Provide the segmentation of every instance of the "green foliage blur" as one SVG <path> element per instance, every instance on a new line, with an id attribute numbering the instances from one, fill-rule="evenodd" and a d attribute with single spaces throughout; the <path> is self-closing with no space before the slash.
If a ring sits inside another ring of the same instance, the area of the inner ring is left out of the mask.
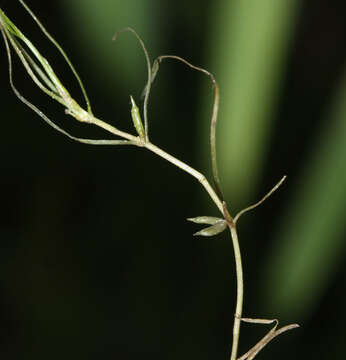
<path id="1" fill-rule="evenodd" d="M 211 71 L 219 82 L 221 93 L 220 113 L 217 133 L 220 176 L 232 214 L 262 197 L 284 174 L 288 175 L 286 182 L 269 200 L 239 221 L 239 233 L 244 262 L 245 288 L 244 317 L 279 318 L 282 325 L 297 321 L 302 327 L 283 335 L 264 349 L 257 359 L 341 358 L 344 351 L 346 311 L 346 231 L 344 219 L 346 211 L 346 46 L 346 3 L 330 4 L 321 0 L 288 1 L 254 0 L 181 1 L 135 0 L 82 0 L 52 2 L 28 0 L 28 4 L 66 51 L 84 81 L 96 116 L 124 130 L 131 131 L 130 94 L 138 103 L 146 80 L 145 59 L 134 37 L 124 32 L 115 43 L 111 41 L 113 33 L 129 25 L 141 35 L 152 58 L 164 54 L 178 55 Z M 143 149 L 128 147 L 95 147 L 74 143 L 57 133 L 16 99 L 9 86 L 5 48 L 0 46 L 0 102 L 2 107 L 0 254 L 0 359 L 138 359 L 229 359 L 236 288 L 232 245 L 227 232 L 210 239 L 192 237 L 198 228 L 184 219 L 201 215 L 218 216 L 217 210 L 194 179 Z M 208 135 L 213 96 L 208 78 L 187 68 L 182 64 L 167 60 L 161 67 L 153 86 L 149 108 L 151 141 L 191 165 L 210 175 Z M 75 97 L 82 98 L 71 73 L 60 56 L 17 2 L 1 0 L 0 7 L 39 48 Z M 78 136 L 104 137 L 101 130 L 78 124 L 64 114 L 62 108 L 36 89 L 17 61 L 14 80 L 20 91 L 61 126 Z M 267 330 L 263 325 L 243 324 L 240 338 L 240 354 L 248 350 Z"/>

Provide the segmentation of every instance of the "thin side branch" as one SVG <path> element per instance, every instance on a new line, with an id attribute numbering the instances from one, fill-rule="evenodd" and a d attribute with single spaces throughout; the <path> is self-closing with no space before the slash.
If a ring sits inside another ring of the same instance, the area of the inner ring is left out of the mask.
<path id="1" fill-rule="evenodd" d="M 234 222 L 236 223 L 241 216 L 245 213 L 257 207 L 261 204 L 275 192 L 281 185 L 285 180 L 287 176 L 286 175 L 281 178 L 281 179 L 263 198 L 254 204 L 244 209 L 237 213 L 237 214 L 234 218 Z"/>

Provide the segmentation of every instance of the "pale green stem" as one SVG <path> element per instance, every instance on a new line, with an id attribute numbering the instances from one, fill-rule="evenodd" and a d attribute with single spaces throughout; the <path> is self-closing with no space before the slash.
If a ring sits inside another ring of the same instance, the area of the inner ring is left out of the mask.
<path id="1" fill-rule="evenodd" d="M 143 146 L 149 150 L 155 153 L 191 175 L 197 179 L 202 185 L 208 193 L 220 211 L 223 214 L 223 205 L 221 201 L 214 190 L 209 183 L 203 174 L 181 161 L 169 154 L 152 143 L 148 142 Z"/>
<path id="2" fill-rule="evenodd" d="M 277 190 L 282 184 L 285 180 L 287 176 L 285 176 L 287 175 L 283 176 L 277 184 L 260 200 L 254 204 L 238 212 L 234 218 L 234 223 L 236 224 L 239 218 L 245 213 L 255 208 L 260 205 Z"/>
<path id="3" fill-rule="evenodd" d="M 91 123 L 97 126 L 102 128 L 107 131 L 113 134 L 121 137 L 134 142 L 139 143 L 138 137 L 122 131 L 107 123 L 99 119 L 92 116 L 92 120 Z"/>
<path id="4" fill-rule="evenodd" d="M 237 288 L 237 294 L 236 307 L 234 317 L 233 333 L 233 337 L 232 350 L 230 360 L 236 360 L 237 356 L 239 340 L 240 328 L 242 314 L 243 302 L 244 287 L 243 278 L 243 272 L 241 254 L 237 232 L 235 224 L 231 223 L 229 227 L 231 234 L 234 252 L 235 262 L 236 266 Z"/>

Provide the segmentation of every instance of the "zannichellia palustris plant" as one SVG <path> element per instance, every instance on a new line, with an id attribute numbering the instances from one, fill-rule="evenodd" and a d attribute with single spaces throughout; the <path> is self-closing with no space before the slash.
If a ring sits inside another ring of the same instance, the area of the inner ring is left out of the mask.
<path id="1" fill-rule="evenodd" d="M 19 0 L 26 10 L 51 42 L 55 45 L 71 69 L 79 84 L 86 103 L 85 109 L 73 99 L 61 80 L 57 76 L 47 60 L 33 44 L 5 14 L 0 8 L 0 28 L 5 45 L 8 59 L 9 83 L 16 96 L 56 130 L 73 140 L 90 145 L 130 145 L 145 148 L 168 161 L 197 179 L 204 188 L 220 212 L 220 217 L 202 216 L 186 219 L 195 223 L 207 226 L 193 235 L 212 237 L 227 229 L 229 229 L 233 245 L 237 282 L 236 305 L 234 319 L 232 349 L 229 360 L 251 360 L 275 337 L 288 330 L 298 327 L 297 323 L 278 328 L 278 320 L 274 319 L 243 318 L 243 294 L 244 290 L 242 261 L 237 232 L 237 222 L 242 215 L 258 206 L 270 196 L 285 180 L 285 176 L 259 201 L 232 216 L 226 200 L 223 195 L 218 174 L 216 151 L 216 126 L 219 103 L 219 88 L 214 76 L 208 71 L 194 65 L 180 57 L 172 55 L 159 56 L 152 63 L 142 40 L 132 28 L 126 28 L 115 34 L 113 38 L 115 41 L 120 32 L 129 31 L 136 37 L 144 52 L 147 64 L 148 74 L 147 82 L 143 92 L 143 121 L 142 121 L 139 109 L 131 95 L 130 98 L 132 106 L 131 115 L 136 134 L 125 132 L 96 117 L 93 113 L 86 91 L 80 78 L 71 62 L 64 51 L 29 8 L 23 1 Z M 214 99 L 210 127 L 210 145 L 212 172 L 214 188 L 203 174 L 182 161 L 169 154 L 150 141 L 148 121 L 148 104 L 151 86 L 158 72 L 160 64 L 167 59 L 177 60 L 184 63 L 189 67 L 206 75 L 210 78 L 214 91 Z M 21 63 L 32 80 L 42 91 L 63 106 L 66 114 L 83 123 L 95 125 L 114 135 L 116 139 L 87 139 L 74 136 L 57 125 L 20 93 L 14 85 L 13 78 L 12 51 L 17 54 Z M 245 354 L 238 356 L 239 335 L 241 322 L 246 322 L 260 324 L 274 324 L 273 328 Z"/>

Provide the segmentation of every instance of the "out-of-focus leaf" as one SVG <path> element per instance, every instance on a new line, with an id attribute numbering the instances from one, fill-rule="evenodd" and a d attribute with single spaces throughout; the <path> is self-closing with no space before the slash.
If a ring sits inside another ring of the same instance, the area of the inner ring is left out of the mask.
<path id="1" fill-rule="evenodd" d="M 221 181 L 226 194 L 231 198 L 233 204 L 246 203 L 251 199 L 260 175 L 267 149 L 272 117 L 279 94 L 286 53 L 290 43 L 292 28 L 294 30 L 297 1 L 278 1 L 266 0 L 260 1 L 225 0 L 216 2 L 210 24 L 210 33 L 208 52 L 211 64 L 208 69 L 213 72 L 220 86 L 221 95 L 219 121 L 217 133 L 220 174 Z M 209 114 L 211 109 L 203 105 L 203 114 Z M 203 143 L 203 149 L 208 148 Z M 208 139 L 204 133 L 203 138 Z"/>
<path id="2" fill-rule="evenodd" d="M 296 185 L 296 192 L 292 200 L 292 204 L 283 216 L 284 222 L 279 229 L 276 246 L 267 260 L 268 265 L 261 285 L 265 290 L 266 302 L 271 304 L 272 311 L 279 307 L 281 314 L 283 309 L 302 315 L 314 310 L 313 306 L 319 299 L 326 287 L 341 260 L 345 258 L 346 243 L 344 234 L 345 224 L 346 195 L 346 73 L 331 110 L 331 114 L 321 130 L 320 137 L 311 151 L 305 162 L 306 166 Z"/>

